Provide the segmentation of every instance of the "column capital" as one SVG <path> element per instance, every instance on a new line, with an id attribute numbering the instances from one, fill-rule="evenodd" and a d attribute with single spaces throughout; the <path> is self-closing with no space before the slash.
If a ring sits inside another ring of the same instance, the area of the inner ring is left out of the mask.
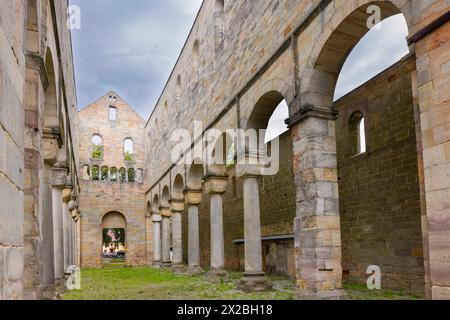
<path id="1" fill-rule="evenodd" d="M 59 128 L 51 128 L 43 127 L 43 143 L 44 155 L 43 153 L 45 163 L 52 165 L 56 164 L 58 161 L 60 149 L 62 145 L 62 141 L 61 134 Z"/>
<path id="2" fill-rule="evenodd" d="M 261 176 L 267 163 L 267 154 L 263 150 L 253 149 L 246 148 L 238 152 L 238 156 L 236 166 L 236 174 L 239 178 L 247 176 Z"/>
<path id="3" fill-rule="evenodd" d="M 52 182 L 52 186 L 59 189 L 66 189 L 68 184 L 67 185 L 67 180 L 68 168 L 64 166 L 56 165 L 51 168 L 51 173 L 52 177 L 51 182 Z"/>
<path id="4" fill-rule="evenodd" d="M 228 176 L 226 175 L 220 175 L 210 174 L 205 177 L 205 181 L 204 183 L 205 187 L 205 191 L 209 194 L 222 194 L 226 192 L 228 181 Z"/>
<path id="5" fill-rule="evenodd" d="M 184 191 L 185 199 L 185 203 L 189 205 L 200 205 L 200 204 L 202 200 L 202 190 L 200 189 L 185 189 Z"/>
<path id="6" fill-rule="evenodd" d="M 154 223 L 160 223 L 162 221 L 162 217 L 159 213 L 158 211 L 157 213 L 153 213 L 151 216 L 153 224 Z"/>
<path id="7" fill-rule="evenodd" d="M 172 211 L 171 211 L 169 206 L 163 206 L 159 208 L 160 215 L 164 218 L 168 218 L 172 217 L 173 214 Z"/>
<path id="8" fill-rule="evenodd" d="M 69 203 L 72 199 L 72 195 L 73 189 L 71 188 L 65 188 L 63 191 L 62 196 L 63 200 L 65 203 Z"/>
<path id="9" fill-rule="evenodd" d="M 173 213 L 182 213 L 184 210 L 184 206 L 185 204 L 184 199 L 173 199 L 171 200 L 170 201 L 170 211 Z"/>
<path id="10" fill-rule="evenodd" d="M 316 106 L 309 104 L 302 106 L 299 111 L 290 117 L 286 122 L 286 123 L 290 129 L 296 124 L 305 120 L 312 117 L 317 118 L 329 120 L 336 120 L 338 113 L 336 109 L 328 107 L 322 107 Z"/>

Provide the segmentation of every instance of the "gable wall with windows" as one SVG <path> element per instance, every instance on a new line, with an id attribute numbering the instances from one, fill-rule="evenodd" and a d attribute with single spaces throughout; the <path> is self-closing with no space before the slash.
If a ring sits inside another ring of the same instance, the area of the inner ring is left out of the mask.
<path id="1" fill-rule="evenodd" d="M 82 215 L 81 221 L 82 235 L 82 267 L 102 268 L 102 235 L 100 226 L 103 218 L 108 212 L 119 212 L 125 216 L 127 222 L 126 241 L 126 265 L 144 265 L 147 261 L 145 223 L 145 188 L 144 181 L 146 157 L 144 143 L 144 129 L 145 121 L 114 92 L 110 92 L 95 102 L 79 112 L 80 168 L 81 185 L 80 208 Z M 125 156 L 126 139 L 131 139 L 133 153 Z M 96 135 L 101 136 L 100 149 L 97 141 L 95 147 L 92 139 Z M 110 118 L 110 107 L 116 108 L 115 121 Z M 96 147 L 98 152 L 93 152 Z M 124 177 L 122 171 L 126 172 Z"/>

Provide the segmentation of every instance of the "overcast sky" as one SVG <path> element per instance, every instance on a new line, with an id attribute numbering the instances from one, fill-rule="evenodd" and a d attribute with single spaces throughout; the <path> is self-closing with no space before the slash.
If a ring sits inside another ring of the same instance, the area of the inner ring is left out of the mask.
<path id="1" fill-rule="evenodd" d="M 134 0 L 130 1 L 116 0 L 71 0 L 71 4 L 81 6 L 81 30 L 74 30 L 72 34 L 79 108 L 83 108 L 111 90 L 114 90 L 143 116 L 147 119 L 162 91 L 192 25 L 202 0 Z M 378 30 L 372 30 L 354 50 L 348 60 L 341 74 L 337 90 L 337 98 L 366 81 L 407 53 L 405 38 L 407 34 L 406 25 L 402 16 L 397 16 L 385 21 L 382 28 Z M 286 108 L 282 108 L 274 116 L 275 122 L 286 117 Z"/>

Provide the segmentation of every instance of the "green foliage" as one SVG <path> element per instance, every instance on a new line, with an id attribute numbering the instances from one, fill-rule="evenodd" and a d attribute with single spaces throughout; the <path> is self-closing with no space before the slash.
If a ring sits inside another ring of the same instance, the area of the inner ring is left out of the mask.
<path id="1" fill-rule="evenodd" d="M 128 171 L 128 182 L 135 182 L 135 173 L 134 169 L 130 168 Z"/>
<path id="2" fill-rule="evenodd" d="M 133 161 L 133 156 L 130 152 L 126 151 L 128 152 L 125 152 L 124 157 L 125 161 L 129 162 Z"/>
<path id="3" fill-rule="evenodd" d="M 106 246 L 115 246 L 117 249 L 118 245 L 125 246 L 125 229 L 103 229 L 103 244 Z M 117 241 L 113 242 L 111 237 L 108 234 L 110 230 L 112 231 Z"/>
<path id="4" fill-rule="evenodd" d="M 125 168 L 121 168 L 119 171 L 119 178 L 120 182 L 124 183 L 126 180 L 126 172 Z"/>
<path id="5" fill-rule="evenodd" d="M 93 146 L 92 157 L 94 159 L 102 159 L 103 155 L 103 146 L 99 145 L 95 145 Z"/>
<path id="6" fill-rule="evenodd" d="M 95 167 L 92 167 L 92 178 L 94 181 L 98 181 L 100 176 L 100 171 L 98 167 L 97 166 L 93 166 Z"/>

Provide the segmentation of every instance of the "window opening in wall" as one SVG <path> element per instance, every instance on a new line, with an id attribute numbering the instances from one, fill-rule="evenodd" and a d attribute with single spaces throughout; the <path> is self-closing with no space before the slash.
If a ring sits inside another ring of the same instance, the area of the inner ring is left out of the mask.
<path id="1" fill-rule="evenodd" d="M 117 108 L 113 107 L 109 107 L 109 120 L 112 121 L 116 121 L 117 119 Z"/>
<path id="2" fill-rule="evenodd" d="M 119 171 L 119 179 L 121 183 L 127 182 L 126 181 L 126 174 L 127 176 L 126 169 L 124 168 L 120 168 Z"/>
<path id="3" fill-rule="evenodd" d="M 134 183 L 135 181 L 135 170 L 133 168 L 129 168 L 128 171 L 128 182 Z"/>
<path id="4" fill-rule="evenodd" d="M 101 181 L 103 182 L 107 182 L 108 180 L 108 174 L 109 172 L 108 167 L 104 166 L 103 168 L 102 166 L 101 173 Z"/>
<path id="5" fill-rule="evenodd" d="M 93 166 L 92 169 L 92 180 L 95 181 L 99 181 L 100 177 L 100 170 L 98 166 Z"/>
<path id="6" fill-rule="evenodd" d="M 134 160 L 134 148 L 133 141 L 131 138 L 127 138 L 124 142 L 124 157 L 125 161 L 129 161 L 130 162 Z"/>
<path id="7" fill-rule="evenodd" d="M 366 153 L 367 149 L 366 141 L 365 126 L 365 119 L 363 116 L 359 121 L 357 126 L 358 142 L 358 152 L 359 154 Z"/>
<path id="8" fill-rule="evenodd" d="M 117 168 L 113 167 L 112 166 L 110 173 L 110 181 L 113 182 L 117 182 L 118 176 L 118 172 Z"/>
<path id="9" fill-rule="evenodd" d="M 95 159 L 102 159 L 103 157 L 103 144 L 102 139 L 100 135 L 94 135 L 92 138 L 92 158 Z"/>

